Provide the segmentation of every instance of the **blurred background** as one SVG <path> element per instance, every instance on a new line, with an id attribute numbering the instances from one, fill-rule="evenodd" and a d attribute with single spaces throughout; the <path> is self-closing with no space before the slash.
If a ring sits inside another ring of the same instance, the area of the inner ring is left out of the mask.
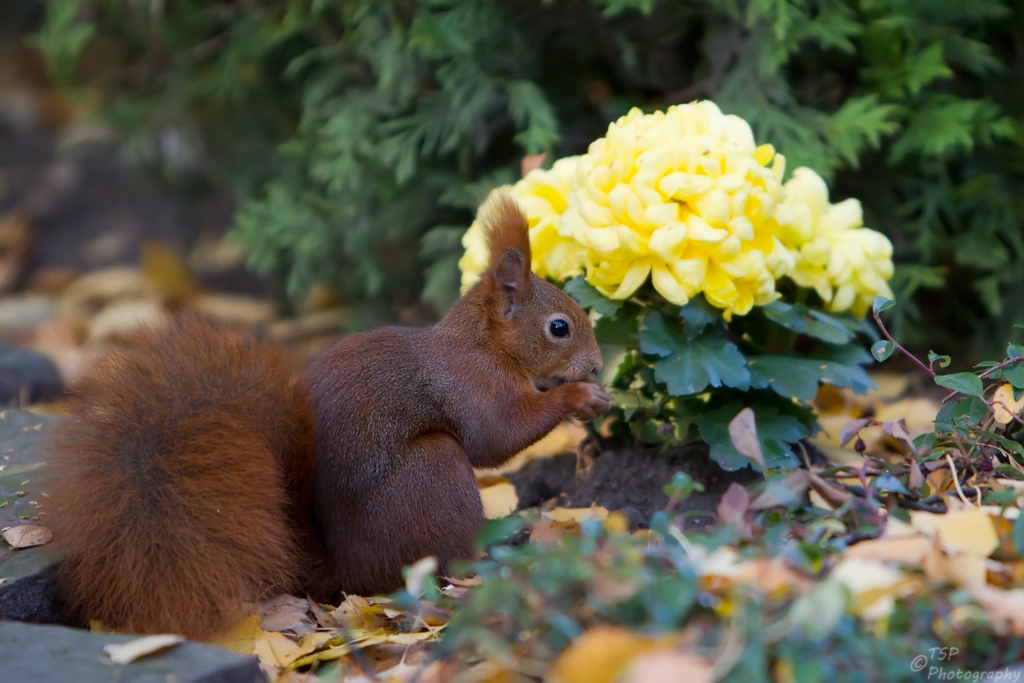
<path id="1" fill-rule="evenodd" d="M 895 336 L 916 350 L 951 353 L 960 363 L 1000 354 L 1024 315 L 1024 156 L 1021 113 L 1024 108 L 1024 4 L 1007 0 L 744 0 L 687 3 L 655 0 L 204 0 L 3 0 L 0 17 L 0 338 L 48 357 L 68 382 L 100 344 L 142 322 L 189 309 L 262 331 L 306 361 L 344 332 L 386 322 L 429 324 L 456 298 L 461 236 L 486 191 L 519 178 L 525 157 L 543 154 L 545 164 L 583 151 L 614 120 L 636 106 L 648 111 L 704 97 L 752 123 L 758 143 L 769 142 L 788 159 L 788 169 L 809 165 L 830 181 L 833 202 L 852 196 L 864 203 L 866 225 L 888 234 L 897 251 Z"/>

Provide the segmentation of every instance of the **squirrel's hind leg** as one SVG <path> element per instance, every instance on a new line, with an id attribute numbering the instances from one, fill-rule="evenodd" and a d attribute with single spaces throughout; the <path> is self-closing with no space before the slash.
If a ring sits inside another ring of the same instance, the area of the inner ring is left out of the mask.
<path id="1" fill-rule="evenodd" d="M 473 470 L 460 443 L 450 435 L 435 433 L 418 438 L 401 457 L 401 466 L 393 468 L 382 481 L 370 487 L 350 509 L 359 511 L 332 532 L 338 541 L 329 545 L 339 552 L 333 553 L 341 590 L 362 595 L 391 592 L 405 585 L 401 568 L 427 556 L 436 556 L 442 576 L 452 561 L 474 557 L 474 540 L 484 520 L 481 501 Z"/>

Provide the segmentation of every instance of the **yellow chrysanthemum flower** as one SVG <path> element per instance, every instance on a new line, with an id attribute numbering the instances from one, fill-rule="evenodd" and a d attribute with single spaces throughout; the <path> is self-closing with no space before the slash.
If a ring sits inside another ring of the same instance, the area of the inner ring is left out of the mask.
<path id="1" fill-rule="evenodd" d="M 722 309 L 726 319 L 777 299 L 775 280 L 787 274 L 800 286 L 815 288 L 831 311 L 853 310 L 863 316 L 875 295 L 893 296 L 885 280 L 892 276 L 892 244 L 881 234 L 862 227 L 860 203 L 852 199 L 832 206 L 824 181 L 810 169 L 798 169 L 785 187 L 781 184 L 786 160 L 769 145 L 756 146 L 750 126 L 739 117 L 722 114 L 715 104 L 704 100 L 645 115 L 637 108 L 609 126 L 606 136 L 592 143 L 586 155 L 558 160 L 549 171 L 536 169 L 510 188 L 529 220 L 533 271 L 542 278 L 564 279 L 583 274 L 589 283 L 611 299 L 627 299 L 648 280 L 664 298 L 681 306 L 701 291 L 710 303 Z M 488 256 L 482 226 L 476 221 L 462 239 L 466 252 L 460 262 L 463 292 L 471 286 L 486 267 Z"/>
<path id="2" fill-rule="evenodd" d="M 798 168 L 785 186 L 785 196 L 780 213 L 784 215 L 781 240 L 793 253 L 794 263 L 788 275 L 797 285 L 814 289 L 825 303 L 828 310 L 835 312 L 851 310 L 858 316 L 864 316 L 876 296 L 894 297 L 887 281 L 893 274 L 892 243 L 879 232 L 863 227 L 862 209 L 858 200 L 850 199 L 834 204 L 829 203 L 827 186 L 822 178 L 810 168 Z"/>
<path id="3" fill-rule="evenodd" d="M 781 201 L 784 160 L 770 145 L 756 146 L 749 124 L 735 116 L 723 115 L 716 105 L 705 100 L 646 115 L 636 109 L 610 126 L 607 135 L 592 144 L 587 154 L 579 158 L 567 209 L 557 230 L 587 248 L 584 269 L 587 281 L 611 299 L 626 299 L 650 277 L 656 290 L 671 302 L 682 305 L 702 290 L 710 303 L 724 309 L 727 318 L 776 299 L 774 280 L 788 269 L 788 255 L 776 237 L 780 226 L 772 219 L 775 206 Z"/>
<path id="4" fill-rule="evenodd" d="M 561 237 L 556 227 L 567 205 L 570 183 L 578 157 L 568 157 L 556 161 L 550 170 L 535 169 L 509 188 L 528 219 L 532 257 L 532 269 L 539 277 L 558 280 L 574 277 L 582 273 L 582 265 L 585 259 L 585 248 L 570 239 Z M 461 286 L 464 293 L 476 282 L 488 264 L 488 253 L 482 224 L 475 220 L 461 241 L 466 251 L 459 264 L 462 275 Z"/>

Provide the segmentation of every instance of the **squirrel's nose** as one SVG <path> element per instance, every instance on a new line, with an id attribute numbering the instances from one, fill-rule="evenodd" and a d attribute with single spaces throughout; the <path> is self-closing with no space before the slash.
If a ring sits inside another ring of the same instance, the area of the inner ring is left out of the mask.
<path id="1" fill-rule="evenodd" d="M 595 375 L 599 375 L 603 371 L 604 367 L 604 363 L 602 358 L 598 357 L 594 362 L 594 366 L 592 371 Z"/>

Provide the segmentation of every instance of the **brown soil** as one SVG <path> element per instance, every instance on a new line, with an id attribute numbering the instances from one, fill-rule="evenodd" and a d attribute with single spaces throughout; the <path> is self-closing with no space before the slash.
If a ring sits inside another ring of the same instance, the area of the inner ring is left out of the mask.
<path id="1" fill-rule="evenodd" d="M 705 486 L 705 491 L 692 494 L 675 509 L 706 513 L 687 517 L 689 527 L 700 528 L 709 523 L 723 493 L 733 481 L 745 484 L 761 479 L 761 475 L 750 469 L 727 473 L 708 457 L 706 445 L 695 445 L 665 451 L 656 448 L 638 449 L 611 449 L 597 453 L 589 463 L 573 454 L 535 460 L 508 477 L 516 488 L 521 509 L 538 506 L 551 507 L 587 507 L 592 504 L 624 512 L 634 527 L 647 526 L 653 514 L 667 505 L 668 497 L 662 489 L 681 470 Z"/>

